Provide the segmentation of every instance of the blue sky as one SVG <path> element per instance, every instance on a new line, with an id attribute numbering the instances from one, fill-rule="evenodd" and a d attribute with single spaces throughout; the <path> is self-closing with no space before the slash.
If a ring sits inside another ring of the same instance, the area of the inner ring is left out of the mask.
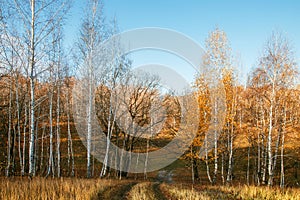
<path id="1" fill-rule="evenodd" d="M 204 47 L 207 36 L 214 28 L 218 27 L 226 32 L 232 48 L 233 54 L 239 57 L 241 65 L 239 70 L 243 77 L 253 67 L 257 64 L 257 59 L 260 55 L 264 45 L 267 39 L 271 34 L 273 30 L 278 30 L 286 34 L 293 45 L 298 64 L 300 60 L 300 1 L 292 0 L 281 1 L 277 0 L 260 1 L 258 0 L 251 1 L 213 0 L 187 0 L 183 1 L 175 0 L 108 0 L 104 0 L 104 9 L 105 15 L 108 20 L 116 16 L 121 31 L 125 31 L 129 29 L 148 27 L 161 27 L 175 30 L 187 35 Z M 161 63 L 167 65 L 173 65 L 176 70 L 188 79 L 192 79 L 194 71 L 187 67 L 187 63 L 171 55 L 167 55 L 149 51 L 144 53 L 138 52 L 130 56 L 135 60 L 134 64 L 139 64 L 147 62 Z M 71 44 L 77 37 L 80 21 L 83 15 L 85 6 L 85 1 L 75 0 L 72 8 L 70 11 L 65 32 L 66 42 L 67 46 Z"/>

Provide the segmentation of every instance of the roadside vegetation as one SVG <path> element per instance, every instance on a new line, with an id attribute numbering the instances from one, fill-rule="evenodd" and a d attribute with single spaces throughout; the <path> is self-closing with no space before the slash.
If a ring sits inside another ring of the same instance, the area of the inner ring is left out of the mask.
<path id="1" fill-rule="evenodd" d="M 166 199 L 179 200 L 216 200 L 214 199 L 231 200 L 239 199 L 248 200 L 258 200 L 262 199 L 269 200 L 300 200 L 300 188 L 288 188 L 284 189 L 267 187 L 245 186 L 216 186 L 181 184 L 172 184 L 144 181 L 146 182 L 137 182 L 130 180 L 113 180 L 91 179 L 65 178 L 47 178 L 34 178 L 31 180 L 26 177 L 24 178 L 9 178 L 11 179 L 2 178 L 0 182 L 0 199 L 14 200 L 23 199 L 34 199 L 38 200 L 55 199 L 71 199 L 80 200 L 91 199 L 95 200 L 99 199 L 103 200 L 116 199 L 141 200 L 162 200 Z"/>

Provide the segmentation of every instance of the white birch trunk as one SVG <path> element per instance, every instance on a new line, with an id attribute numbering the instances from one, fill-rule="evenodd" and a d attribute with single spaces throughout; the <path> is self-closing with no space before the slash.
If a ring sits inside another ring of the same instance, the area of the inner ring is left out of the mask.
<path id="1" fill-rule="evenodd" d="M 37 169 L 36 169 L 38 158 L 38 154 L 37 152 L 39 147 L 38 144 L 39 146 L 38 141 L 38 131 L 39 117 L 37 117 L 36 121 L 35 122 L 36 125 L 35 130 L 35 141 L 34 156 L 34 171 L 33 176 L 37 175 L 36 174 Z M 38 115 L 36 116 L 41 116 L 40 115 L 40 107 L 39 105 L 38 112 L 37 111 Z"/>
<path id="2" fill-rule="evenodd" d="M 92 103 L 93 99 L 92 92 L 92 84 L 93 83 L 89 82 L 89 93 L 87 116 L 87 139 L 86 137 L 87 143 L 87 178 L 90 178 L 91 176 L 91 149 L 92 131 Z"/>
<path id="3" fill-rule="evenodd" d="M 217 183 L 216 182 L 218 169 L 218 136 L 216 128 L 216 123 L 215 121 L 214 139 L 214 169 L 213 184 Z M 217 116 L 217 103 L 215 103 L 215 113 Z"/>
<path id="4" fill-rule="evenodd" d="M 268 162 L 268 173 L 269 177 L 268 181 L 268 185 L 271 186 L 273 185 L 273 163 L 272 146 L 272 140 L 273 122 L 273 110 L 275 94 L 275 82 L 273 79 L 272 85 L 272 89 L 270 106 L 269 119 L 269 128 L 267 144 Z"/>
<path id="5" fill-rule="evenodd" d="M 67 122 L 68 136 L 68 166 L 70 166 L 70 158 L 71 160 L 71 176 L 74 176 L 75 175 L 74 168 L 74 155 L 73 150 L 72 137 L 70 127 L 70 115 L 68 110 L 67 118 Z"/>
<path id="6" fill-rule="evenodd" d="M 71 107 L 70 100 L 70 95 L 71 97 L 69 85 L 68 83 L 67 88 L 68 88 L 67 91 L 67 123 L 68 141 L 68 171 L 70 168 L 70 163 L 71 165 L 71 176 L 74 176 L 74 157 L 73 148 L 72 139 L 70 123 L 70 105 Z"/>
<path id="7" fill-rule="evenodd" d="M 284 107 L 284 121 L 283 128 L 281 148 L 281 165 L 280 182 L 280 187 L 283 188 L 284 188 L 285 184 L 285 180 L 284 167 L 284 144 L 285 140 L 286 124 L 286 107 Z"/>
<path id="8" fill-rule="evenodd" d="M 222 151 L 221 165 L 221 173 L 222 183 L 224 184 L 225 183 L 224 170 L 224 154 Z"/>
<path id="9" fill-rule="evenodd" d="M 49 94 L 49 130 L 50 128 L 49 137 L 49 153 L 48 168 L 46 177 L 47 176 L 48 176 L 52 173 L 53 178 L 55 174 L 54 167 L 53 149 L 53 118 L 52 113 L 53 115 L 53 84 L 51 87 L 51 90 Z M 50 77 L 52 76 L 50 73 Z"/>
<path id="10" fill-rule="evenodd" d="M 5 171 L 5 173 L 6 177 L 10 176 L 11 160 L 11 147 L 12 149 L 11 142 L 11 135 L 12 117 L 11 113 L 12 103 L 12 81 L 10 76 L 9 91 L 9 100 L 8 117 L 8 136 L 7 153 L 7 165 Z"/>
<path id="11" fill-rule="evenodd" d="M 31 6 L 31 28 L 30 32 L 31 36 L 30 41 L 30 65 L 29 63 L 30 71 L 30 128 L 29 149 L 29 176 L 33 176 L 35 167 L 34 166 L 34 159 L 35 137 L 34 126 L 35 118 L 34 114 L 35 108 L 35 95 L 34 88 L 35 90 L 34 79 L 34 75 L 35 55 L 35 0 L 30 0 Z"/>
<path id="12" fill-rule="evenodd" d="M 25 163 L 26 147 L 26 130 L 28 119 L 28 112 L 26 103 L 27 95 L 25 97 L 24 112 L 24 122 L 23 137 L 23 149 L 22 153 L 23 153 L 22 159 L 22 163 L 21 174 L 23 177 L 25 174 Z"/>
<path id="13" fill-rule="evenodd" d="M 60 146 L 60 114 L 60 85 L 58 82 L 57 89 L 57 98 L 56 117 L 56 144 L 57 168 L 57 177 L 59 177 L 61 176 L 60 161 L 61 163 Z M 58 79 L 60 78 L 58 74 Z M 58 71 L 57 73 L 59 73 L 59 68 Z M 59 83 L 59 80 L 58 81 Z"/>
<path id="14" fill-rule="evenodd" d="M 210 174 L 210 170 L 208 160 L 208 151 L 207 138 L 205 138 L 205 158 L 206 170 L 207 176 L 209 180 L 210 183 L 212 183 L 212 180 Z"/>
<path id="15" fill-rule="evenodd" d="M 46 127 L 45 126 L 45 122 L 43 125 L 43 128 L 41 140 L 41 146 L 40 161 L 40 170 L 43 170 L 44 162 L 43 164 L 44 160 L 44 145 L 45 131 Z"/>

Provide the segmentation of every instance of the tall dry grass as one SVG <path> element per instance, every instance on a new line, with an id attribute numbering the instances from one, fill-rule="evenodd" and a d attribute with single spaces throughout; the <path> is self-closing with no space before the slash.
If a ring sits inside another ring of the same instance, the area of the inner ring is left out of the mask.
<path id="1" fill-rule="evenodd" d="M 136 200 L 152 200 L 158 198 L 159 200 L 161 195 L 166 196 L 167 199 L 188 200 L 208 200 L 212 199 L 232 200 L 236 199 L 251 200 L 258 200 L 262 199 L 269 200 L 300 200 L 300 188 L 286 188 L 283 190 L 279 188 L 260 187 L 250 186 L 204 186 L 194 185 L 192 188 L 190 185 L 174 184 L 171 185 L 164 183 L 159 186 L 162 191 L 162 195 L 157 191 L 158 183 L 145 182 L 141 182 L 133 186 L 127 195 L 127 191 L 122 191 L 123 186 L 128 186 L 132 185 L 132 181 L 127 180 L 123 181 L 113 180 L 89 179 L 69 178 L 54 179 L 36 178 L 30 180 L 27 178 L 12 178 L 8 179 L 4 178 L 0 178 L 0 199 L 15 200 L 23 199 L 24 200 L 30 199 L 35 200 L 46 200 L 73 199 L 77 200 L 96 199 L 103 197 L 110 199 L 114 196 L 125 196 L 129 199 Z M 155 190 L 153 185 L 157 186 Z"/>
<path id="2" fill-rule="evenodd" d="M 152 183 L 148 182 L 142 182 L 144 183 L 139 183 L 132 187 L 132 188 L 129 193 L 128 198 L 130 200 L 155 200 L 155 194 L 152 187 Z"/>
<path id="3" fill-rule="evenodd" d="M 176 185 L 172 185 L 162 184 L 161 186 L 164 191 L 169 194 L 171 199 L 175 199 L 182 200 L 186 199 L 189 200 L 212 200 L 216 199 L 229 200 L 239 199 L 248 200 L 262 200 L 260 199 L 269 200 L 300 200 L 300 189 L 294 188 L 288 188 L 284 189 L 276 188 L 263 187 L 247 186 L 235 186 L 237 187 L 229 186 L 203 186 L 192 188 L 189 186 Z"/>
<path id="4" fill-rule="evenodd" d="M 8 179 L 2 178 L 0 181 L 0 199 L 14 200 L 18 200 L 20 199 L 24 200 L 28 199 L 33 200 L 50 200 L 70 199 L 81 200 L 90 199 L 95 196 L 109 186 L 116 184 L 116 182 L 109 180 L 90 179 L 66 178 L 56 179 L 34 178 L 32 181 L 27 178 L 16 178 Z"/>
<path id="5" fill-rule="evenodd" d="M 250 200 L 250 199 L 257 200 L 263 199 L 270 200 L 300 200 L 300 189 L 294 188 L 286 188 L 284 189 L 276 188 L 262 187 L 248 186 L 243 186 L 235 188 L 233 187 L 229 189 L 231 191 L 236 191 L 236 192 L 240 198 Z M 222 187 L 224 191 L 228 190 L 226 187 Z"/>
<path id="6" fill-rule="evenodd" d="M 164 184 L 163 185 L 162 183 L 161 188 L 171 199 L 184 200 L 210 200 L 211 198 L 204 193 L 206 192 L 199 192 L 193 189 L 184 188 L 176 186 Z"/>

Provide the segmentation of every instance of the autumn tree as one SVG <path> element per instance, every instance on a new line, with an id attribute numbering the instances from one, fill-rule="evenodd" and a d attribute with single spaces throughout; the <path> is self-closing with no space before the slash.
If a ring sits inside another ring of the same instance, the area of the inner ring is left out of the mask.
<path id="1" fill-rule="evenodd" d="M 34 156 L 35 148 L 35 110 L 36 108 L 35 83 L 40 74 L 46 70 L 45 65 L 46 60 L 45 57 L 45 53 L 48 51 L 45 47 L 47 43 L 47 39 L 51 32 L 57 28 L 60 24 L 65 14 L 68 7 L 67 1 L 58 0 L 50 1 L 41 1 L 31 0 L 28 2 L 23 2 L 15 0 L 12 6 L 13 6 L 15 10 L 17 15 L 17 19 L 20 19 L 22 22 L 24 29 L 23 29 L 25 37 L 23 41 L 29 53 L 28 56 L 28 67 L 27 71 L 30 82 L 30 107 L 29 111 L 30 121 L 30 126 L 29 133 L 30 131 L 29 148 L 29 175 L 32 176 L 35 174 Z"/>
<path id="2" fill-rule="evenodd" d="M 88 96 L 89 98 L 88 102 L 87 117 L 87 133 L 86 137 L 87 145 L 87 176 L 89 179 L 92 175 L 92 169 L 91 154 L 92 142 L 91 144 L 92 136 L 92 103 L 94 98 L 93 93 L 95 89 L 93 86 L 96 82 L 95 78 L 96 65 L 95 60 L 96 56 L 96 49 L 99 44 L 104 40 L 105 28 L 103 16 L 103 6 L 102 1 L 95 0 L 91 0 L 87 2 L 87 9 L 82 23 L 80 33 L 80 37 L 77 46 L 80 52 L 76 52 L 79 58 L 76 62 L 80 65 L 82 65 L 82 62 L 85 69 L 82 69 L 82 72 L 87 71 L 87 74 L 84 74 L 89 82 L 88 86 L 89 90 Z M 96 64 L 99 65 L 99 63 Z"/>
<path id="3" fill-rule="evenodd" d="M 273 183 L 274 173 L 280 140 L 280 136 L 282 133 L 283 128 L 281 128 L 282 124 L 278 122 L 279 101 L 286 98 L 284 94 L 280 91 L 284 89 L 288 90 L 294 83 L 296 71 L 296 65 L 294 56 L 290 45 L 288 41 L 282 34 L 274 32 L 268 41 L 267 41 L 265 49 L 259 63 L 259 68 L 257 69 L 258 75 L 263 82 L 264 86 L 266 90 L 266 97 L 268 108 L 268 120 L 267 146 L 268 164 L 267 162 L 268 176 L 268 185 L 272 187 Z M 275 133 L 277 136 L 277 140 L 274 144 L 274 137 Z"/>
<path id="4" fill-rule="evenodd" d="M 225 32 L 217 28 L 212 32 L 209 35 L 206 41 L 206 53 L 203 58 L 205 79 L 209 89 L 211 90 L 210 95 L 212 109 L 211 112 L 211 116 L 215 116 L 211 121 L 210 125 L 214 128 L 213 132 L 214 154 L 214 164 L 213 177 L 210 181 L 214 184 L 217 180 L 218 168 L 219 163 L 218 160 L 219 156 L 218 139 L 220 133 L 221 135 L 223 119 L 225 115 L 226 107 L 225 108 L 226 102 L 224 98 L 225 94 L 224 90 L 224 86 L 222 82 L 223 76 L 223 70 L 232 68 L 232 60 L 231 51 L 227 37 Z"/>

